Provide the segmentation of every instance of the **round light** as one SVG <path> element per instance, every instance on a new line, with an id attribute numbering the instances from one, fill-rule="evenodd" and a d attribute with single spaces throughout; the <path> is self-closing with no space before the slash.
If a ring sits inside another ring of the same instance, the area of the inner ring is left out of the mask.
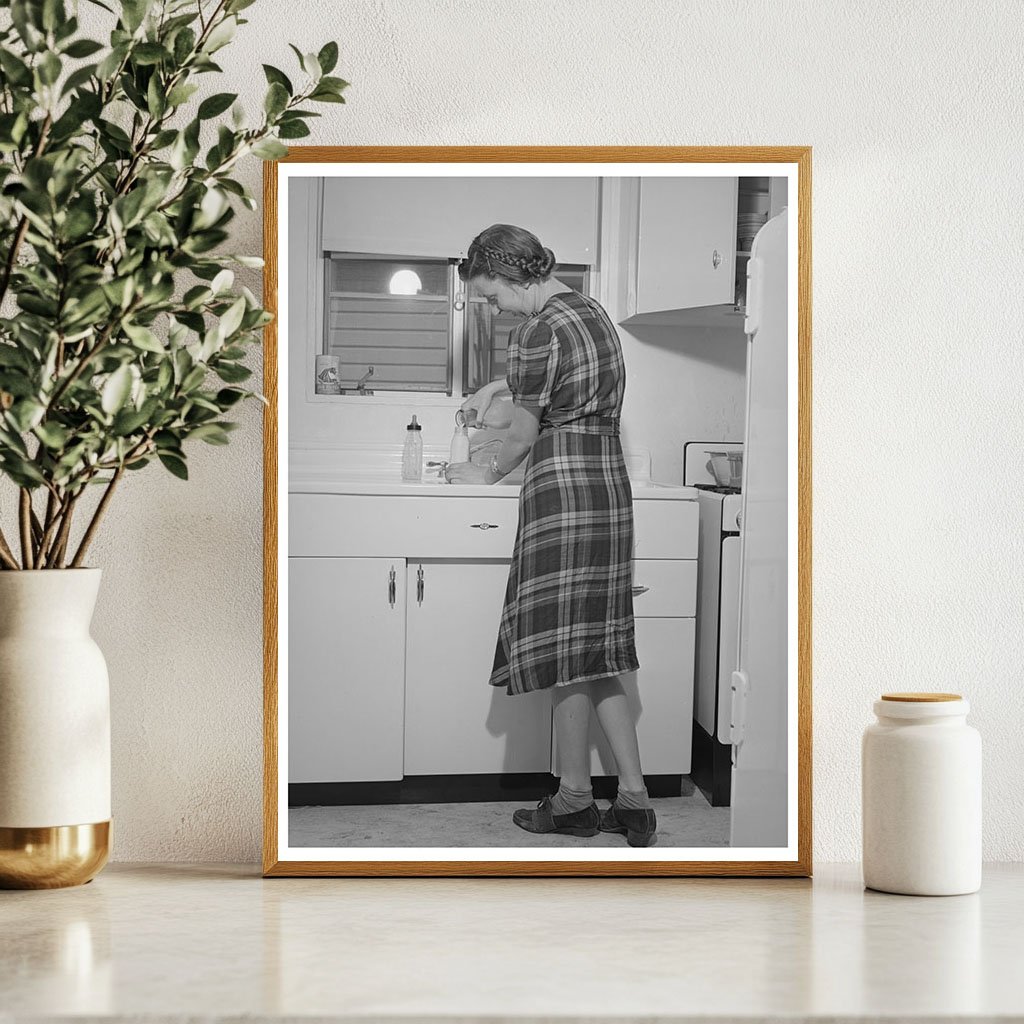
<path id="1" fill-rule="evenodd" d="M 422 288 L 422 282 L 416 273 L 407 269 L 403 269 L 396 272 L 392 277 L 389 284 L 390 293 L 394 295 L 416 295 Z"/>

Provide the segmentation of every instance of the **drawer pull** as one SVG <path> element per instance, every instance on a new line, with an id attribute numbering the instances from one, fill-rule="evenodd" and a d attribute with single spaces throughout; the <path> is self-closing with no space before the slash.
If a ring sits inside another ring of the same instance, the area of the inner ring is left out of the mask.
<path id="1" fill-rule="evenodd" d="M 422 566 L 419 566 L 417 573 L 417 600 L 418 604 L 422 604 L 425 586 L 424 579 L 424 571 Z"/>
<path id="2" fill-rule="evenodd" d="M 396 572 L 394 567 L 392 565 L 389 575 L 388 594 L 389 604 L 394 609 L 396 597 Z"/>
<path id="3" fill-rule="evenodd" d="M 650 587 L 639 585 L 632 587 L 632 592 L 633 596 L 637 596 L 644 593 L 648 592 L 649 588 Z"/>
<path id="4" fill-rule="evenodd" d="M 470 527 L 486 531 L 491 529 L 495 529 L 499 528 L 499 524 L 491 524 L 487 522 L 481 522 L 483 523 L 470 524 Z"/>

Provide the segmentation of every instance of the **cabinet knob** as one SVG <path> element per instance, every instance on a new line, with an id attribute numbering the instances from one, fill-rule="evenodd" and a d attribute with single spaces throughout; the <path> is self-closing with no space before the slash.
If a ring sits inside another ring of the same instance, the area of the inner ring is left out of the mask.
<path id="1" fill-rule="evenodd" d="M 717 249 L 713 250 L 712 263 L 714 269 L 717 269 L 720 265 L 722 261 L 722 258 L 720 254 Z"/>
<path id="2" fill-rule="evenodd" d="M 483 523 L 470 524 L 470 527 L 486 531 L 486 530 L 495 529 L 499 528 L 499 524 L 491 524 L 487 522 L 481 522 Z"/>

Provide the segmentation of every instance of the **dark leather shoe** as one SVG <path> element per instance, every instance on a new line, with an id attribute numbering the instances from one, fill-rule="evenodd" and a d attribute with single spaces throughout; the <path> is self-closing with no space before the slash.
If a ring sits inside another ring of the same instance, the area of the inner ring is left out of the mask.
<path id="1" fill-rule="evenodd" d="M 600 831 L 625 834 L 630 847 L 644 847 L 654 845 L 656 838 L 657 824 L 655 811 L 651 808 L 639 809 L 622 809 L 614 803 L 601 814 Z"/>
<path id="2" fill-rule="evenodd" d="M 553 813 L 551 807 L 551 796 L 541 799 L 536 808 L 518 809 L 513 813 L 513 823 L 531 833 L 551 833 L 584 837 L 596 836 L 599 830 L 600 816 L 597 806 L 593 803 L 583 810 L 562 815 Z"/>

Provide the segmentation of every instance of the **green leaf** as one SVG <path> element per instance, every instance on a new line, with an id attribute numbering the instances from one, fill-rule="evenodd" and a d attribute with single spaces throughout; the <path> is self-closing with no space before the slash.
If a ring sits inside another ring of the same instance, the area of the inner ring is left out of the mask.
<path id="1" fill-rule="evenodd" d="M 265 160 L 277 160 L 287 156 L 289 150 L 285 146 L 273 139 L 265 138 L 256 143 L 252 149 L 252 154 Z"/>
<path id="2" fill-rule="evenodd" d="M 322 77 L 323 73 L 318 60 L 317 55 L 310 53 L 303 56 L 301 60 L 301 64 L 305 72 L 310 79 L 315 82 L 319 81 Z"/>
<path id="3" fill-rule="evenodd" d="M 189 56 L 194 49 L 196 40 L 195 34 L 191 29 L 187 28 L 179 32 L 174 39 L 173 48 L 174 62 L 179 67 L 185 64 Z"/>
<path id="4" fill-rule="evenodd" d="M 101 407 L 109 416 L 120 410 L 130 393 L 132 384 L 132 374 L 129 365 L 123 365 L 111 374 L 104 386 L 101 395 Z"/>
<path id="5" fill-rule="evenodd" d="M 221 446 L 228 445 L 230 440 L 227 432 L 222 425 L 214 423 L 204 424 L 189 432 L 188 438 L 202 440 L 209 444 Z"/>
<path id="6" fill-rule="evenodd" d="M 326 76 L 320 80 L 319 87 L 322 89 L 326 88 L 339 93 L 348 87 L 350 83 L 340 78 L 334 77 Z"/>
<path id="7" fill-rule="evenodd" d="M 128 33 L 134 34 L 142 23 L 152 0 L 122 0 L 122 21 Z"/>
<path id="8" fill-rule="evenodd" d="M 332 41 L 326 44 L 320 50 L 317 58 L 321 68 L 323 75 L 329 75 L 336 65 L 338 60 L 339 52 L 338 44 Z"/>
<path id="9" fill-rule="evenodd" d="M 211 54 L 231 42 L 234 37 L 237 26 L 235 17 L 229 16 L 215 26 L 208 36 L 203 46 L 203 52 Z"/>
<path id="10" fill-rule="evenodd" d="M 274 82 L 270 85 L 264 101 L 264 108 L 269 118 L 272 119 L 285 110 L 290 98 L 289 92 L 279 83 Z"/>
<path id="11" fill-rule="evenodd" d="M 29 86 L 32 81 L 32 75 L 29 67 L 12 52 L 5 47 L 0 47 L 0 66 L 11 84 L 15 86 Z"/>
<path id="12" fill-rule="evenodd" d="M 279 126 L 277 134 L 280 139 L 294 139 L 306 137 L 310 135 L 310 130 L 302 121 L 293 121 Z"/>
<path id="13" fill-rule="evenodd" d="M 246 310 L 246 302 L 244 297 L 239 297 L 220 318 L 217 330 L 221 339 L 225 340 L 237 331 L 241 324 L 242 318 Z"/>
<path id="14" fill-rule="evenodd" d="M 154 75 L 150 80 L 150 85 L 145 91 L 146 108 L 159 122 L 167 108 L 167 98 L 159 75 Z"/>
<path id="15" fill-rule="evenodd" d="M 65 81 L 62 87 L 61 93 L 62 97 L 79 88 L 88 82 L 96 73 L 97 69 L 97 65 L 87 65 L 74 71 Z"/>
<path id="16" fill-rule="evenodd" d="M 58 451 L 63 448 L 71 434 L 69 430 L 54 422 L 40 422 L 35 426 L 33 433 L 46 447 L 54 451 Z"/>
<path id="17" fill-rule="evenodd" d="M 153 410 L 148 402 L 147 406 L 140 410 L 122 410 L 115 416 L 112 426 L 112 430 L 115 436 L 120 437 L 129 436 L 135 433 L 148 422 Z"/>
<path id="18" fill-rule="evenodd" d="M 290 80 L 284 73 L 275 67 L 265 64 L 264 63 L 263 68 L 269 85 L 280 84 L 287 90 L 289 97 L 294 95 L 294 89 Z"/>
<path id="19" fill-rule="evenodd" d="M 176 86 L 168 93 L 167 102 L 170 107 L 176 107 L 188 101 L 195 92 L 199 90 L 199 85 L 194 83 L 183 83 Z"/>
<path id="20" fill-rule="evenodd" d="M 79 39 L 70 44 L 63 52 L 67 56 L 77 59 L 88 57 L 104 49 L 104 45 L 96 41 L 88 39 Z"/>
<path id="21" fill-rule="evenodd" d="M 163 354 L 166 350 L 159 338 L 147 327 L 137 324 L 126 323 L 122 325 L 124 331 L 129 337 L 137 348 L 147 352 Z"/>
<path id="22" fill-rule="evenodd" d="M 188 480 L 188 473 L 186 464 L 184 459 L 166 452 L 158 452 L 159 461 L 175 476 L 183 480 Z"/>
<path id="23" fill-rule="evenodd" d="M 62 68 L 60 58 L 56 53 L 49 52 L 45 54 L 37 65 L 37 70 L 40 80 L 43 84 L 48 86 L 56 83 L 60 76 Z"/>
<path id="24" fill-rule="evenodd" d="M 13 403 L 6 415 L 16 426 L 20 433 L 25 433 L 36 427 L 41 421 L 46 410 L 45 406 L 30 398 L 23 398 Z"/>
<path id="25" fill-rule="evenodd" d="M 246 367 L 237 363 L 224 362 L 226 363 L 219 363 L 214 369 L 218 376 L 227 383 L 239 383 L 249 378 L 252 372 Z"/>
<path id="26" fill-rule="evenodd" d="M 198 109 L 198 116 L 200 120 L 210 119 L 219 115 L 228 109 L 237 98 L 237 94 L 231 93 L 218 93 L 203 100 Z"/>
<path id="27" fill-rule="evenodd" d="M 229 0 L 226 10 L 231 14 L 235 14 L 247 8 L 253 4 L 256 0 Z"/>
<path id="28" fill-rule="evenodd" d="M 162 45 L 152 42 L 144 42 L 135 46 L 131 51 L 131 57 L 136 65 L 145 66 L 158 64 L 166 60 L 170 61 L 171 55 Z"/>
<path id="29" fill-rule="evenodd" d="M 343 97 L 331 91 L 321 88 L 319 88 L 310 95 L 309 99 L 322 103 L 332 103 L 343 104 L 346 102 Z"/>

